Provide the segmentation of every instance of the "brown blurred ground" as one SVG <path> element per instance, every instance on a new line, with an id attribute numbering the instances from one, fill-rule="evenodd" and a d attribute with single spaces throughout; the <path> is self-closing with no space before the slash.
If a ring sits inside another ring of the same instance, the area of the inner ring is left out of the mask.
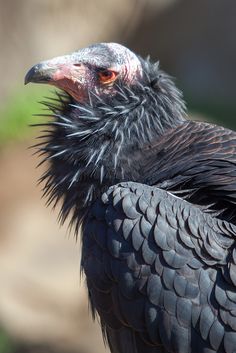
<path id="1" fill-rule="evenodd" d="M 28 343 L 44 343 L 62 349 L 66 352 L 105 352 L 98 324 L 93 324 L 88 313 L 88 303 L 84 285 L 84 279 L 80 280 L 79 266 L 80 256 L 80 247 L 71 236 L 69 237 L 66 227 L 59 228 L 56 221 L 56 214 L 46 208 L 41 197 L 40 188 L 36 186 L 36 181 L 40 174 L 40 170 L 34 171 L 37 161 L 31 156 L 31 152 L 26 149 L 27 145 L 23 144 L 19 146 L 10 146 L 0 152 L 0 197 L 1 201 L 0 208 L 1 221 L 0 226 L 0 318 L 1 325 L 20 341 L 28 341 Z"/>

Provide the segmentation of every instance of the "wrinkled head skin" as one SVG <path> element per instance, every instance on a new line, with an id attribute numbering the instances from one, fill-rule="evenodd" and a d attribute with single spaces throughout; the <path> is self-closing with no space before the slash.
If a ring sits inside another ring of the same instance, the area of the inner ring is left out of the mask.
<path id="1" fill-rule="evenodd" d="M 106 97 L 115 93 L 114 87 L 114 83 L 118 80 L 125 84 L 133 84 L 142 78 L 142 69 L 140 61 L 136 55 L 128 49 L 116 43 L 100 43 L 80 50 L 69 55 L 57 57 L 51 60 L 44 61 L 32 67 L 30 71 L 26 74 L 25 82 L 46 83 L 53 85 L 67 92 L 78 102 L 83 102 L 87 100 L 90 91 L 102 97 Z"/>
<path id="2" fill-rule="evenodd" d="M 166 131 L 184 122 L 185 106 L 180 93 L 170 78 L 159 67 L 159 63 L 150 63 L 149 58 L 145 60 L 120 44 L 112 43 L 100 43 L 64 56 L 41 62 L 30 69 L 25 78 L 25 82 L 44 83 L 55 86 L 61 90 L 52 98 L 44 103 L 50 111 L 49 115 L 52 120 L 46 124 L 46 138 L 44 133 L 42 143 L 38 144 L 40 154 L 46 156 L 42 162 L 47 161 L 48 169 L 41 180 L 46 182 L 44 189 L 50 203 L 62 199 L 61 217 L 62 223 L 73 209 L 72 220 L 78 227 L 88 208 L 96 197 L 108 187 L 120 181 L 143 181 L 142 168 L 141 162 L 144 150 L 149 146 L 158 142 L 161 137 Z"/>

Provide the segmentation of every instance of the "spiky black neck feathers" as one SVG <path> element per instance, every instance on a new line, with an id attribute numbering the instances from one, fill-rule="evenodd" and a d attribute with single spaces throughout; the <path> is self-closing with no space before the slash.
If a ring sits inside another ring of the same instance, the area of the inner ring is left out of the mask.
<path id="1" fill-rule="evenodd" d="M 145 145 L 154 143 L 168 130 L 184 122 L 185 108 L 181 94 L 176 88 L 170 78 L 160 70 L 158 64 L 152 64 L 147 60 L 140 59 L 143 67 L 143 79 L 133 87 L 124 86 L 118 81 L 116 85 L 116 95 L 107 98 L 102 98 L 91 92 L 89 102 L 80 104 L 67 95 L 58 93 L 58 98 L 44 103 L 52 112 L 53 120 L 48 124 L 52 127 L 48 133 L 47 140 L 39 150 L 47 155 L 45 159 L 49 164 L 48 170 L 43 176 L 41 180 L 46 180 L 45 187 L 45 193 L 48 197 L 48 202 L 56 203 L 62 198 L 62 206 L 60 216 L 62 223 L 72 210 L 72 223 L 76 222 L 77 228 L 92 201 L 109 186 L 117 182 L 130 180 L 135 181 L 142 181 L 141 159 L 145 158 L 141 152 Z"/>

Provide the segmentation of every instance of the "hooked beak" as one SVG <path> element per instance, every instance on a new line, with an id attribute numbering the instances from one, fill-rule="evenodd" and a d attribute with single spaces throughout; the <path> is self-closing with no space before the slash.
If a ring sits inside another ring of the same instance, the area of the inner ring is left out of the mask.
<path id="1" fill-rule="evenodd" d="M 74 97 L 77 101 L 81 101 L 86 95 L 86 83 L 88 80 L 87 70 L 86 65 L 83 64 L 79 52 L 76 52 L 69 55 L 62 56 L 54 58 L 50 60 L 40 62 L 31 68 L 28 72 L 25 77 L 25 84 L 32 83 L 46 83 L 57 87 L 58 88 L 62 89 Z"/>
<path id="2" fill-rule="evenodd" d="M 47 65 L 43 63 L 39 63 L 39 64 L 33 66 L 27 73 L 24 81 L 25 85 L 31 82 L 34 83 L 50 83 L 51 79 L 52 81 L 53 73 L 55 73 L 55 68 L 50 67 Z"/>
<path id="3" fill-rule="evenodd" d="M 27 73 L 25 77 L 25 84 L 31 83 L 47 83 L 52 84 L 58 86 L 60 85 L 60 81 L 65 80 L 71 80 L 75 79 L 79 80 L 80 75 L 84 73 L 84 65 L 80 62 L 79 52 L 68 55 L 62 56 L 51 59 L 52 60 L 43 61 L 33 66 Z"/>

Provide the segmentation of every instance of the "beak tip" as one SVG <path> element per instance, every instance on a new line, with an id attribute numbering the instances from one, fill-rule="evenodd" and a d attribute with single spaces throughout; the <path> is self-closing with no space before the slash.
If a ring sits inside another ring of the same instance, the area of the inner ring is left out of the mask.
<path id="1" fill-rule="evenodd" d="M 28 80 L 27 75 L 26 75 L 24 79 L 24 85 L 28 85 L 26 84 L 30 83 L 30 80 Z"/>
<path id="2" fill-rule="evenodd" d="M 25 76 L 24 81 L 24 83 L 25 85 L 31 82 L 34 82 L 38 72 L 38 66 L 36 65 L 34 66 L 29 70 Z"/>
<path id="3" fill-rule="evenodd" d="M 47 70 L 43 64 L 37 64 L 30 69 L 25 76 L 24 80 L 24 84 L 26 85 L 29 83 L 47 83 L 49 82 L 51 78 L 51 74 L 49 70 Z"/>

